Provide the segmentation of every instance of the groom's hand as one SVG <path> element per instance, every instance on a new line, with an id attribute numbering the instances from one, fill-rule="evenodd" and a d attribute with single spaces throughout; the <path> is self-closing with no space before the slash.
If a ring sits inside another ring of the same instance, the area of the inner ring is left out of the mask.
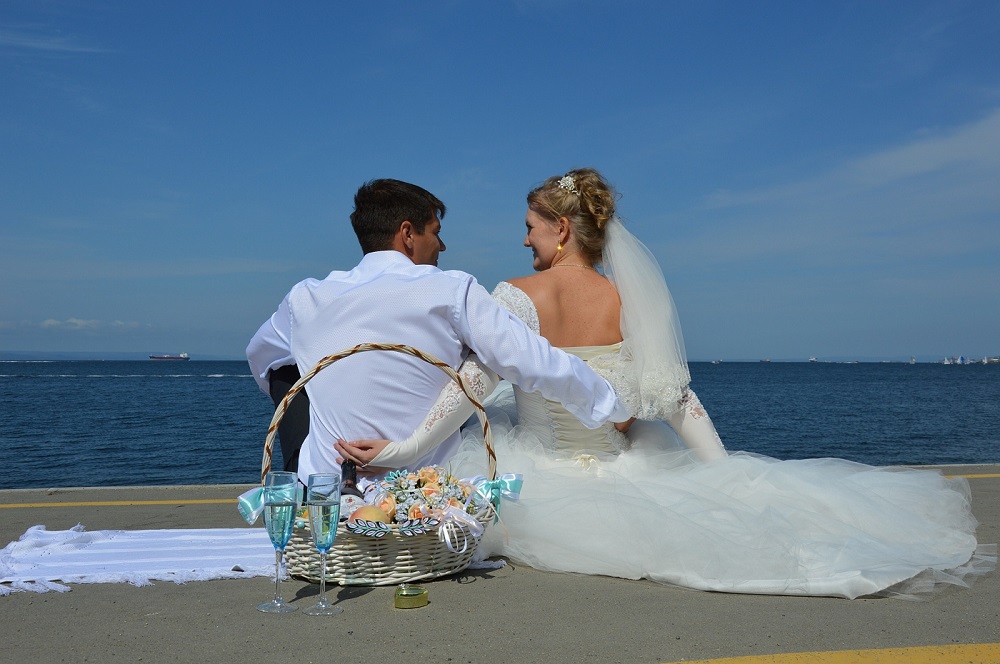
<path id="1" fill-rule="evenodd" d="M 372 471 L 369 465 L 378 455 L 383 449 L 389 445 L 391 441 L 385 440 L 357 440 L 349 442 L 339 439 L 334 447 L 343 459 L 348 459 L 353 461 L 357 464 L 359 468 L 363 468 L 367 471 Z"/>

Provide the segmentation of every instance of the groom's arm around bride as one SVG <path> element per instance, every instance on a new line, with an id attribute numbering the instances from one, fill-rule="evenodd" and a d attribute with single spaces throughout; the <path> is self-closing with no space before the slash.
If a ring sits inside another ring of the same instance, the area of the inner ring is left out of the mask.
<path id="1" fill-rule="evenodd" d="M 440 236 L 446 206 L 421 187 L 396 180 L 374 180 L 363 185 L 356 193 L 351 221 L 364 255 L 360 263 L 349 271 L 334 271 L 322 280 L 308 279 L 294 286 L 273 314 L 259 329 L 246 349 L 252 372 L 262 390 L 267 394 L 269 371 L 293 364 L 304 374 L 326 355 L 366 342 L 404 344 L 432 353 L 456 369 L 471 349 L 485 366 L 528 391 L 539 391 L 549 398 L 561 402 L 589 427 L 629 419 L 609 384 L 578 359 L 556 349 L 496 303 L 471 274 L 437 269 L 438 254 L 446 248 Z M 309 397 L 309 429 L 299 453 L 298 472 L 301 480 L 316 472 L 339 472 L 337 439 L 405 439 L 425 415 L 449 378 L 436 367 L 399 353 L 373 352 L 348 357 L 319 372 L 305 387 Z M 460 440 L 457 432 L 413 465 L 440 463 L 451 457 Z"/>

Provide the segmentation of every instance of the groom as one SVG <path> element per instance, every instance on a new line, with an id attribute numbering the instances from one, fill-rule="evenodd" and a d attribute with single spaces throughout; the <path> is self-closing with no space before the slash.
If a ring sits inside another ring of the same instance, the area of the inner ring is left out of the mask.
<path id="1" fill-rule="evenodd" d="M 350 271 L 333 271 L 324 280 L 308 279 L 294 286 L 271 317 L 263 323 L 246 349 L 253 375 L 264 392 L 270 393 L 269 375 L 294 365 L 304 374 L 325 356 L 364 342 L 406 344 L 431 353 L 456 369 L 471 349 L 483 364 L 527 391 L 539 391 L 547 398 L 561 402 L 588 427 L 629 419 L 608 383 L 590 370 L 584 362 L 555 348 L 496 303 L 469 273 L 437 269 L 438 253 L 446 249 L 440 235 L 445 206 L 439 199 L 417 185 L 382 178 L 363 184 L 356 193 L 351 221 L 365 257 Z M 424 417 L 449 378 L 437 368 L 415 358 L 392 352 L 366 352 L 340 360 L 317 374 L 305 387 L 310 403 L 308 432 L 298 455 L 298 475 L 304 482 L 311 473 L 340 471 L 335 440 L 375 439 L 404 440 Z M 416 467 L 444 462 L 453 454 L 461 438 L 457 432 L 416 463 Z"/>

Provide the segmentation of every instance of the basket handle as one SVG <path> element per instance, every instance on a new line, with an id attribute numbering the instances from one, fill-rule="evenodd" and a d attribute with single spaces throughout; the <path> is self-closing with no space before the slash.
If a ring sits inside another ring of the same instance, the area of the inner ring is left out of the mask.
<path id="1" fill-rule="evenodd" d="M 407 345 L 384 343 L 363 343 L 325 357 L 321 360 L 292 386 L 279 404 L 270 423 L 265 441 L 261 472 L 261 484 L 271 468 L 273 452 L 273 445 L 279 425 L 291 401 L 317 373 L 337 361 L 356 354 L 369 351 L 393 351 L 413 356 L 439 368 L 456 382 L 476 409 L 476 413 L 482 425 L 486 452 L 488 457 L 489 479 L 496 480 L 496 459 L 492 433 L 484 408 L 457 372 L 450 366 L 435 356 Z"/>

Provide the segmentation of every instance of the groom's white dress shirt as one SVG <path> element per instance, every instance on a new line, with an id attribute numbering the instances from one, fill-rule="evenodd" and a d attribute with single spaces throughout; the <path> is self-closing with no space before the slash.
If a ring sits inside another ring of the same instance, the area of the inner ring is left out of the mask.
<path id="1" fill-rule="evenodd" d="M 328 355 L 367 342 L 404 344 L 429 352 L 456 369 L 470 349 L 489 367 L 527 392 L 540 391 L 545 397 L 561 402 L 588 427 L 594 428 L 608 421 L 624 421 L 629 417 L 608 383 L 582 361 L 555 348 L 494 301 L 486 290 L 468 273 L 415 264 L 396 250 L 370 253 L 350 272 L 334 271 L 323 280 L 307 279 L 294 286 L 268 321 L 263 324 L 248 345 L 247 354 L 251 369 L 263 392 L 268 393 L 268 370 L 294 363 L 303 375 Z M 340 472 L 334 444 L 338 438 L 404 440 L 424 418 L 449 378 L 437 368 L 418 359 L 395 352 L 372 351 L 342 359 L 318 373 L 305 387 L 310 399 L 310 431 L 300 451 L 298 474 L 303 480 L 315 472 Z M 414 466 L 446 463 L 461 440 L 457 432 Z"/>

